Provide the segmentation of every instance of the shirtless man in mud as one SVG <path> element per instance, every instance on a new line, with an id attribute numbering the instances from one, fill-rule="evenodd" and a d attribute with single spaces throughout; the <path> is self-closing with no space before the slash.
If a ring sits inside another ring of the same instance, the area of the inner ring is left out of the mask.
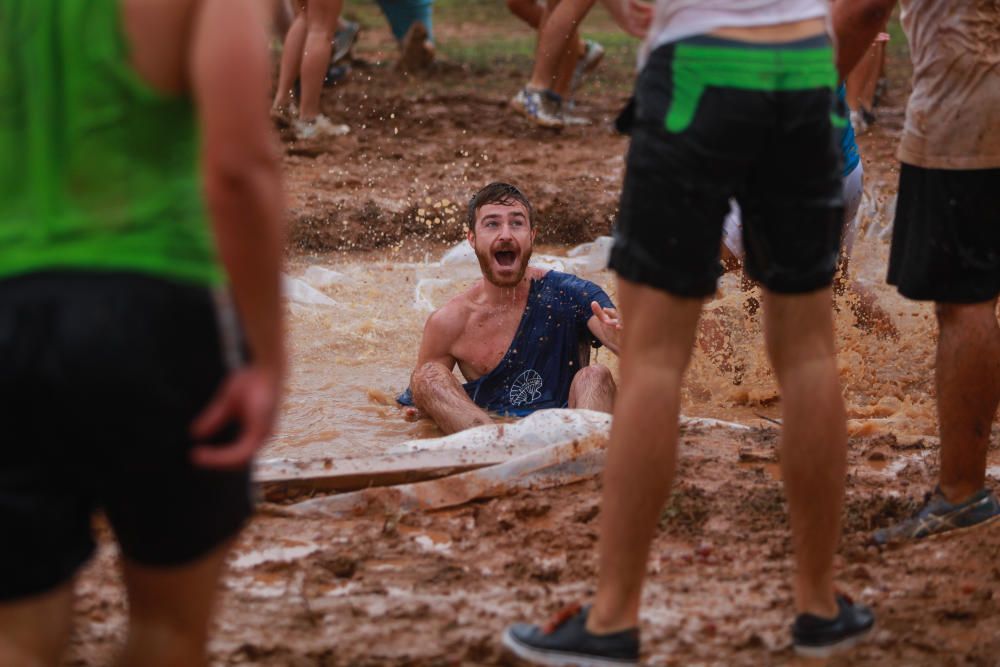
<path id="1" fill-rule="evenodd" d="M 205 648 L 219 579 L 233 541 L 253 511 L 250 478 L 252 457 L 271 434 L 285 365 L 280 297 L 283 215 L 278 156 L 266 104 L 270 85 L 267 27 L 271 9 L 267 0 L 5 0 L 0 6 L 0 98 L 0 333 L 0 527 L 0 666 L 9 667 L 57 665 L 71 634 L 76 574 L 95 552 L 91 518 L 100 510 L 114 531 L 128 600 L 128 634 L 115 664 L 139 667 L 206 666 Z M 242 361 L 244 343 L 253 361 Z"/>
<path id="2" fill-rule="evenodd" d="M 468 239 L 479 261 L 483 277 L 475 285 L 433 313 L 427 321 L 409 391 L 399 398 L 400 404 L 411 405 L 430 416 L 445 434 L 492 422 L 489 413 L 522 416 L 543 408 L 582 408 L 611 412 L 616 388 L 608 367 L 589 363 L 589 346 L 602 344 L 617 354 L 621 327 L 615 307 L 599 286 L 568 274 L 528 267 L 536 231 L 531 203 L 515 186 L 494 182 L 476 193 L 468 207 Z M 467 381 L 463 386 L 452 372 L 456 363 Z"/>

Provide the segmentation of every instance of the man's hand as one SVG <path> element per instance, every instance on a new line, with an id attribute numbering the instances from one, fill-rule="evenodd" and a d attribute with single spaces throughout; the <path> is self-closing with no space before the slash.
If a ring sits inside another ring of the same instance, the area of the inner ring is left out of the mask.
<path id="1" fill-rule="evenodd" d="M 414 406 L 407 406 L 402 410 L 404 420 L 408 422 L 416 422 L 427 417 L 426 413 Z"/>
<path id="2" fill-rule="evenodd" d="M 588 322 L 594 325 L 589 327 L 592 332 L 612 353 L 619 354 L 622 325 L 617 310 L 613 308 L 604 308 L 596 301 L 592 301 L 591 306 L 594 317 Z"/>
<path id="3" fill-rule="evenodd" d="M 275 422 L 280 394 L 281 374 L 258 366 L 251 366 L 229 374 L 214 398 L 193 423 L 191 428 L 192 434 L 198 443 L 190 454 L 195 465 L 207 468 L 236 469 L 247 465 L 271 434 Z M 207 444 L 208 440 L 230 425 L 236 425 L 238 430 L 231 442 L 219 444 Z"/>

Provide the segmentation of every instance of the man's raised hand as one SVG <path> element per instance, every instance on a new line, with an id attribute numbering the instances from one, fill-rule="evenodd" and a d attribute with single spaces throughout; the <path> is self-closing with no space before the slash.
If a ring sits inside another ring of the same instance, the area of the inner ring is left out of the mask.
<path id="1" fill-rule="evenodd" d="M 594 317 L 591 321 L 596 323 L 591 329 L 592 333 L 611 351 L 617 355 L 619 352 L 622 323 L 617 310 L 613 308 L 604 308 L 596 301 L 591 301 L 591 307 Z"/>

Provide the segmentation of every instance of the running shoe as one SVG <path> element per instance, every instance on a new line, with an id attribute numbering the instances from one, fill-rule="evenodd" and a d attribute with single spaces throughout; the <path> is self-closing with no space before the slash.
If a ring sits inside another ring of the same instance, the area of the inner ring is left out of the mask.
<path id="1" fill-rule="evenodd" d="M 505 629 L 502 640 L 504 646 L 519 658 L 533 664 L 558 667 L 572 666 L 579 667 L 617 667 L 638 665 L 639 655 L 639 632 L 636 628 L 605 635 L 590 634 L 585 627 L 590 607 L 581 607 L 578 603 L 562 609 L 546 625 L 514 624 Z"/>
<path id="2" fill-rule="evenodd" d="M 991 490 L 984 488 L 963 503 L 951 504 L 944 496 L 937 486 L 934 491 L 926 495 L 923 507 L 911 517 L 893 526 L 875 531 L 872 536 L 872 541 L 877 545 L 881 546 L 891 542 L 914 540 L 954 530 L 964 529 L 990 522 L 1000 516 L 1000 503 Z"/>
<path id="3" fill-rule="evenodd" d="M 334 124 L 324 115 L 320 114 L 312 121 L 308 121 L 296 120 L 293 125 L 297 138 L 302 139 L 310 139 L 335 136 L 342 136 L 348 134 L 350 130 L 349 126 L 342 124 Z"/>
<path id="4" fill-rule="evenodd" d="M 527 117 L 539 126 L 550 128 L 560 128 L 566 125 L 561 112 L 562 98 L 557 94 L 550 90 L 545 89 L 541 90 L 532 89 L 526 86 L 517 93 L 510 103 L 511 108 Z"/>
<path id="5" fill-rule="evenodd" d="M 584 52 L 577 61 L 572 77 L 570 90 L 574 92 L 581 86 L 587 75 L 591 73 L 600 63 L 605 53 L 603 46 L 597 42 L 590 40 L 585 40 L 585 47 Z"/>
<path id="6" fill-rule="evenodd" d="M 854 604 L 852 600 L 844 595 L 836 595 L 838 614 L 834 619 L 823 618 L 810 614 L 801 614 L 797 616 L 792 627 L 793 644 L 795 652 L 801 656 L 815 658 L 825 658 L 856 645 L 873 629 L 875 620 L 872 610 L 864 605 Z"/>
<path id="7" fill-rule="evenodd" d="M 350 54 L 358 38 L 361 27 L 359 23 L 352 21 L 344 20 L 341 25 L 336 31 L 332 43 L 332 47 L 331 65 L 347 58 Z"/>

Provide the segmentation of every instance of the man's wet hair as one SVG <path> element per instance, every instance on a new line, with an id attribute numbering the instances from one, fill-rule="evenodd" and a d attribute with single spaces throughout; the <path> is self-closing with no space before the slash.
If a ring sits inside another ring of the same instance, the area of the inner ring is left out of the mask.
<path id="1" fill-rule="evenodd" d="M 474 231 L 477 211 L 482 207 L 489 204 L 512 205 L 516 202 L 522 204 L 527 211 L 529 227 L 533 227 L 535 213 L 531 204 L 527 198 L 516 186 L 501 182 L 493 182 L 479 190 L 470 200 L 467 213 L 467 223 L 470 231 Z"/>

